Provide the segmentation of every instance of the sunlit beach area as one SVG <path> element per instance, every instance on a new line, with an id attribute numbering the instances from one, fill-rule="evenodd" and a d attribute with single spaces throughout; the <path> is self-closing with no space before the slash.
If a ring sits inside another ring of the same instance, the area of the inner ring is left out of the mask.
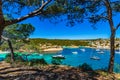
<path id="1" fill-rule="evenodd" d="M 0 0 L 0 80 L 120 80 L 120 0 Z"/>

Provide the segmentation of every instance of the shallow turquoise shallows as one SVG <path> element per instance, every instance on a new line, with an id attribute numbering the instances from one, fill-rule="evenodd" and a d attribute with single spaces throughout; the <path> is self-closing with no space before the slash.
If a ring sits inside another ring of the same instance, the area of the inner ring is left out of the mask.
<path id="1" fill-rule="evenodd" d="M 83 65 L 81 64 L 86 63 L 90 65 L 94 70 L 99 69 L 105 69 L 107 70 L 109 62 L 110 54 L 110 50 L 102 49 L 101 50 L 99 49 L 87 48 L 81 47 L 79 48 L 64 48 L 63 51 L 59 52 L 56 54 L 56 53 L 40 54 L 34 54 L 27 56 L 27 59 L 30 60 L 35 59 L 39 59 L 44 58 L 47 62 L 47 63 L 51 64 L 52 60 L 52 56 L 54 55 L 61 54 L 66 57 L 65 58 L 64 61 L 63 59 L 61 64 L 63 65 L 67 65 L 77 67 L 80 65 Z M 116 52 L 115 56 L 115 60 L 114 71 L 116 72 L 120 72 L 120 59 L 119 61 L 120 57 L 120 54 L 117 54 Z M 92 57 L 95 56 L 99 58 L 99 60 L 91 59 L 91 57 Z M 26 58 L 25 56 L 24 59 Z"/>
<path id="2" fill-rule="evenodd" d="M 7 54 L 8 53 L 0 53 L 0 61 L 2 61 L 6 58 Z"/>
<path id="3" fill-rule="evenodd" d="M 99 69 L 107 69 L 108 67 L 110 55 L 110 50 L 102 49 L 101 50 L 99 49 L 87 48 L 82 47 L 78 48 L 64 48 L 63 51 L 56 53 L 58 54 L 54 53 L 42 54 L 43 53 L 39 54 L 35 53 L 27 56 L 27 60 L 38 59 L 44 58 L 45 59 L 47 63 L 51 64 L 52 60 L 52 56 L 54 55 L 61 54 L 64 56 L 65 56 L 65 58 L 62 62 L 61 64 L 63 65 L 67 65 L 77 67 L 80 65 L 83 65 L 81 64 L 86 63 L 90 65 L 94 70 Z M 116 53 L 115 56 L 115 60 L 114 71 L 116 72 L 120 72 L 120 53 Z M 99 60 L 91 59 L 91 57 L 92 57 L 95 56 L 99 58 Z M 26 59 L 26 56 L 23 56 L 24 59 Z M 1 54 L 0 56 L 1 58 Z M 2 56 L 4 56 L 3 54 Z"/>

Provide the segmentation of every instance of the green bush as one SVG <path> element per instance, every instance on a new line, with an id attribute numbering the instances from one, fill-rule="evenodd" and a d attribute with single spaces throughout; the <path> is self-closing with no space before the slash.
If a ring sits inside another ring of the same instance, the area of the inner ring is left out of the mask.
<path id="1" fill-rule="evenodd" d="M 83 71 L 93 71 L 92 67 L 88 64 L 87 63 L 83 63 L 83 64 L 78 66 L 78 68 L 79 68 Z"/>
<path id="2" fill-rule="evenodd" d="M 28 65 L 30 66 L 39 65 L 47 65 L 47 63 L 43 58 L 41 59 L 34 59 L 30 61 L 28 61 Z"/>
<path id="3" fill-rule="evenodd" d="M 7 56 L 5 60 L 5 62 L 10 63 L 11 62 L 11 58 Z"/>
<path id="4" fill-rule="evenodd" d="M 28 60 L 24 60 L 19 54 L 14 54 L 15 62 L 14 63 L 18 65 L 20 65 L 24 66 L 22 65 L 27 66 L 34 66 L 34 65 L 36 66 L 39 65 L 37 66 L 42 65 L 47 65 L 47 63 L 43 58 L 41 59 L 33 59 L 29 61 Z M 8 55 L 7 56 L 5 60 L 7 63 L 11 63 L 11 55 L 10 54 Z"/>
<path id="5" fill-rule="evenodd" d="M 21 56 L 18 56 L 20 55 L 15 53 L 14 55 L 15 61 L 16 62 L 23 62 L 24 61 Z M 11 63 L 11 54 L 8 54 L 6 57 L 5 61 L 8 63 Z"/>
<path id="6" fill-rule="evenodd" d="M 62 59 L 52 59 L 51 63 L 55 65 L 58 65 L 62 64 Z"/>

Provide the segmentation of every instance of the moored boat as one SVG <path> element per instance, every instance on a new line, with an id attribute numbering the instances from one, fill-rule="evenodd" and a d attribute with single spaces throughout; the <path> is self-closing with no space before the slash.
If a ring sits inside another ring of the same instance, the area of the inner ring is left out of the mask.
<path id="1" fill-rule="evenodd" d="M 76 50 L 75 52 L 71 52 L 74 54 L 78 54 L 78 52 Z"/>
<path id="2" fill-rule="evenodd" d="M 90 59 L 96 60 L 100 60 L 100 58 L 96 56 L 92 56 Z"/>
<path id="3" fill-rule="evenodd" d="M 83 52 L 85 52 L 85 49 L 79 49 Z"/>
<path id="4" fill-rule="evenodd" d="M 55 55 L 53 56 L 52 57 L 52 58 L 61 59 L 65 59 L 65 56 L 61 55 Z"/>
<path id="5" fill-rule="evenodd" d="M 98 51 L 100 52 L 96 52 L 102 54 L 105 52 L 103 51 Z"/>

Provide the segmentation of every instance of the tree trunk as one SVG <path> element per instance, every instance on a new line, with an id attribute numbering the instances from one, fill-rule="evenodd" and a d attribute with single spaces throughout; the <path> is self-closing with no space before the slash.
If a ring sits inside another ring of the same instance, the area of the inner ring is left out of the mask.
<path id="1" fill-rule="evenodd" d="M 0 42 L 2 38 L 1 36 L 3 31 L 0 25 Z"/>
<path id="2" fill-rule="evenodd" d="M 8 42 L 8 45 L 10 49 L 11 53 L 11 62 L 13 63 L 15 61 L 14 57 L 14 53 L 11 41 L 7 38 L 2 36 L 2 38 Z"/>
<path id="3" fill-rule="evenodd" d="M 109 23 L 111 31 L 110 42 L 110 59 L 108 68 L 108 72 L 111 73 L 113 72 L 114 64 L 115 50 L 114 43 L 115 45 L 115 36 L 116 30 L 114 26 L 113 18 L 111 17 L 113 17 L 113 13 L 112 8 L 110 2 L 110 0 L 104 0 L 105 6 L 106 6 L 107 14 L 107 19 Z"/>
<path id="4" fill-rule="evenodd" d="M 15 61 L 14 57 L 14 53 L 11 41 L 9 40 L 8 39 L 8 44 L 11 51 L 11 62 L 13 63 Z"/>
<path id="5" fill-rule="evenodd" d="M 114 64 L 115 51 L 115 46 L 114 48 L 115 40 L 115 32 L 117 31 L 113 30 L 112 29 L 110 40 L 110 59 L 109 63 L 108 72 L 111 73 L 113 72 Z"/>

